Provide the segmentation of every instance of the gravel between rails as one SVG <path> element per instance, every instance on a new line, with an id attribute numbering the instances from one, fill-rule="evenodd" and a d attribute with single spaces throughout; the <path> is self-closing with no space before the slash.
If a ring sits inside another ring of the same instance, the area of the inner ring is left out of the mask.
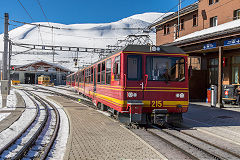
<path id="1" fill-rule="evenodd" d="M 159 152 L 164 155 L 167 159 L 172 160 L 178 160 L 176 159 L 185 160 L 192 160 L 192 158 L 191 158 L 179 150 L 175 147 L 174 147 L 168 143 L 167 143 L 159 138 L 155 136 L 154 136 L 145 130 L 141 129 L 130 129 L 133 133 L 137 135 L 154 148 Z"/>

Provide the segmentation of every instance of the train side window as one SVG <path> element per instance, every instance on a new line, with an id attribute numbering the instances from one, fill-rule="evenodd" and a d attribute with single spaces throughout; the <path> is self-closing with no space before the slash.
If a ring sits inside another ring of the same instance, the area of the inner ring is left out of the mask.
<path id="1" fill-rule="evenodd" d="M 93 83 L 93 67 L 91 67 L 91 83 Z"/>
<path id="2" fill-rule="evenodd" d="M 111 59 L 108 59 L 106 62 L 106 84 L 111 84 Z"/>
<path id="3" fill-rule="evenodd" d="M 101 64 L 98 64 L 97 75 L 97 83 L 100 83 L 100 75 L 101 67 L 100 69 Z"/>
<path id="4" fill-rule="evenodd" d="M 90 74 L 90 68 L 88 68 L 88 83 L 90 83 L 90 82 L 91 74 L 90 76 L 91 72 Z"/>
<path id="5" fill-rule="evenodd" d="M 83 78 L 83 71 L 81 71 L 80 74 L 80 81 L 82 84 Z"/>
<path id="6" fill-rule="evenodd" d="M 103 62 L 102 65 L 101 78 L 101 84 L 105 84 L 105 62 Z"/>
<path id="7" fill-rule="evenodd" d="M 141 68 L 142 64 L 141 66 L 142 61 L 142 57 L 138 55 L 128 55 L 127 58 L 127 79 L 130 80 L 141 80 L 142 78 L 142 66 Z"/>
<path id="8" fill-rule="evenodd" d="M 86 83 L 89 83 L 89 80 L 88 69 L 86 69 Z"/>
<path id="9" fill-rule="evenodd" d="M 113 66 L 114 80 L 117 81 L 120 79 L 120 55 L 116 57 L 115 56 L 114 66 Z"/>
<path id="10" fill-rule="evenodd" d="M 84 83 L 86 83 L 86 70 L 84 70 Z"/>

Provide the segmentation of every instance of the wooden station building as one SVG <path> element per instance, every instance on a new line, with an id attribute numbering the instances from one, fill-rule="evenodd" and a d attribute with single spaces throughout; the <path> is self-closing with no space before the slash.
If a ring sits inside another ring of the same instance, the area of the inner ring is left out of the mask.
<path id="1" fill-rule="evenodd" d="M 10 73 L 10 79 L 13 80 L 19 80 L 21 84 L 38 84 L 38 77 L 42 75 L 50 76 L 50 82 L 53 83 L 55 84 L 53 85 L 62 85 L 66 84 L 66 76 L 71 73 L 71 71 L 57 64 L 47 62 L 43 61 L 38 61 L 36 62 L 24 65 L 18 66 L 12 66 L 12 69 Z"/>

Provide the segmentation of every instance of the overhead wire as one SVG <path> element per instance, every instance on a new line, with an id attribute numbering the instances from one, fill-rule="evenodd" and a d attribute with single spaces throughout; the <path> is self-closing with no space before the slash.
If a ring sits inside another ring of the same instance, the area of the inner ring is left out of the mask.
<path id="1" fill-rule="evenodd" d="M 41 9 L 42 12 L 44 16 L 46 21 L 47 21 L 49 26 L 50 26 L 49 20 L 48 19 L 45 13 L 41 4 L 39 0 L 36 0 L 38 4 Z"/>
<path id="2" fill-rule="evenodd" d="M 23 5 L 20 1 L 21 0 L 17 0 L 25 11 L 33 22 L 33 18 L 32 17 Z"/>

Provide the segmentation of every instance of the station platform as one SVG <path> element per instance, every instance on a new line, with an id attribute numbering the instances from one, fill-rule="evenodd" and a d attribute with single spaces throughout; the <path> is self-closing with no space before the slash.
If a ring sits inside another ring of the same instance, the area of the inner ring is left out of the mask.
<path id="1" fill-rule="evenodd" d="M 210 107 L 210 103 L 200 102 L 193 102 L 195 103 L 190 103 L 188 112 L 184 113 L 183 116 L 183 121 L 182 125 L 189 127 L 192 129 L 197 129 L 207 134 L 205 135 L 210 135 L 221 138 L 222 139 L 235 144 L 240 145 L 240 107 L 235 105 L 227 105 L 223 108 Z"/>
<path id="2" fill-rule="evenodd" d="M 71 100 L 56 96 L 52 96 L 48 98 L 50 98 L 63 107 L 67 113 L 70 121 L 70 137 L 68 142 L 67 149 L 64 159 L 72 160 L 85 159 L 166 159 L 165 157 L 152 147 L 140 138 L 127 129 L 118 122 L 92 108 L 80 103 Z"/>

